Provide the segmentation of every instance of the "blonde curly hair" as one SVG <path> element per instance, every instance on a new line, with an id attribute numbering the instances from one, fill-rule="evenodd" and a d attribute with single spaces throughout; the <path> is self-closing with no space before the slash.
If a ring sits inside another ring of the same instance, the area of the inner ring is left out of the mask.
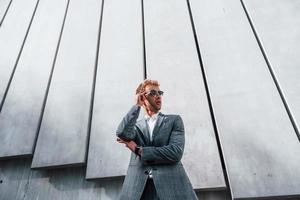
<path id="1" fill-rule="evenodd" d="M 154 80 L 146 79 L 141 83 L 140 83 L 136 90 L 136 94 L 141 93 L 145 91 L 145 87 L 148 85 L 158 86 L 158 87 L 160 86 L 157 80 Z"/>

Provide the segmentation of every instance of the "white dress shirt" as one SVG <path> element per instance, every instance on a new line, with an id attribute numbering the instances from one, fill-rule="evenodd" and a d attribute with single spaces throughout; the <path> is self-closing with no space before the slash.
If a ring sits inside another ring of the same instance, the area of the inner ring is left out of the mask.
<path id="1" fill-rule="evenodd" d="M 149 115 L 145 115 L 145 118 L 149 128 L 150 140 L 152 143 L 152 138 L 153 132 L 157 119 L 158 113 L 155 114 L 150 117 Z M 149 172 L 149 178 L 153 179 L 151 178 L 153 178 L 152 171 L 151 169 Z"/>
<path id="2" fill-rule="evenodd" d="M 146 117 L 145 118 L 149 128 L 150 140 L 152 142 L 153 129 L 154 129 L 157 119 L 158 113 L 155 114 L 150 117 L 149 115 L 144 116 Z"/>

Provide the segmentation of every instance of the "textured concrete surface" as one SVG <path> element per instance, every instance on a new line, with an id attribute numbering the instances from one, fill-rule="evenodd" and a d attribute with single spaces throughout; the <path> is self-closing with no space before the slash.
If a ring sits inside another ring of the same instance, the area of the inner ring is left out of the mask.
<path id="1" fill-rule="evenodd" d="M 286 110 L 275 85 L 242 6 L 240 1 L 232 0 L 228 1 L 214 0 L 205 0 L 199 1 L 191 0 L 191 5 L 202 57 L 210 92 L 227 171 L 228 177 L 233 198 L 255 198 L 273 196 L 279 196 L 300 195 L 299 187 L 300 183 L 300 145 Z"/>
<path id="2" fill-rule="evenodd" d="M 85 180 L 85 168 L 73 168 L 44 170 L 34 170 L 30 169 L 31 159 L 18 159 L 20 160 L 0 161 L 0 200 L 54 200 L 52 199 L 62 200 L 117 200 L 121 191 L 123 180 L 123 178 L 120 178 L 112 180 L 97 180 L 89 181 Z M 205 191 L 197 193 L 199 200 L 230 200 L 229 191 Z"/>
<path id="3" fill-rule="evenodd" d="M 185 150 L 183 157 L 183 163 L 192 184 L 195 189 L 220 188 L 226 187 L 212 123 L 209 109 L 202 75 L 189 14 L 187 2 L 180 0 L 146 0 L 144 5 L 145 15 L 145 38 L 147 69 L 147 77 L 159 80 L 161 84 L 161 88 L 165 93 L 162 99 L 162 112 L 168 114 L 180 114 L 184 121 L 186 136 Z"/>
<path id="4" fill-rule="evenodd" d="M 123 145 L 116 142 L 116 130 L 123 117 L 135 102 L 135 90 L 138 85 L 143 79 L 143 44 L 142 31 L 141 0 L 112 0 L 104 2 L 104 9 L 101 33 L 95 94 L 89 151 L 87 166 L 87 178 L 104 178 L 122 176 L 126 174 L 130 156 L 129 150 Z"/>
<path id="5" fill-rule="evenodd" d="M 186 126 L 186 147 L 183 162 L 195 189 L 199 190 L 198 199 L 232 199 L 284 199 L 288 197 L 299 200 L 300 170 L 300 144 L 297 136 L 299 115 L 299 46 L 299 2 L 295 0 L 260 0 L 244 1 L 250 17 L 250 22 L 240 0 L 164 0 L 144 0 L 145 23 L 143 23 L 141 1 L 113 0 L 107 1 L 91 0 L 87 1 L 73 0 L 54 1 L 46 0 L 13 0 L 0 28 L 0 101 L 2 101 L 7 87 L 7 94 L 0 115 L 0 191 L 0 199 L 117 199 L 127 167 L 129 154 L 125 147 L 115 142 L 115 129 L 122 117 L 134 102 L 134 89 L 143 78 L 145 69 L 149 78 L 158 79 L 165 93 L 162 112 L 181 114 Z M 48 94 L 46 89 L 55 52 L 58 53 Z M 10 2 L 3 0 L 0 4 L 0 19 Z M 35 168 L 48 168 L 65 167 L 48 171 L 30 169 L 30 165 Z M 24 155 L 33 156 L 33 160 L 10 157 Z M 99 26 L 103 7 L 104 11 L 101 31 Z M 198 47 L 203 61 L 203 67 L 197 53 Z M 193 13 L 190 19 L 188 2 Z M 66 10 L 66 20 L 64 26 L 62 21 Z M 58 36 L 63 25 L 61 41 Z M 224 159 L 226 170 L 220 166 Z M 145 25 L 145 42 L 143 36 L 143 25 Z M 71 168 L 82 164 L 83 168 Z M 254 33 L 249 22 L 254 25 Z M 229 183 L 224 191 L 225 182 Z M 44 96 L 47 100 L 44 108 Z M 223 177 L 223 169 L 227 176 Z"/>
<path id="6" fill-rule="evenodd" d="M 19 55 L 24 41 L 26 38 L 26 34 L 28 29 L 36 6 L 39 0 L 31 0 L 27 2 L 23 1 L 14 1 L 11 5 L 1 26 L 0 37 L 0 98 L 0 109 L 5 92 L 12 74 Z"/>
<path id="7" fill-rule="evenodd" d="M 246 0 L 244 3 L 260 42 L 270 64 L 270 67 L 281 90 L 296 127 L 297 125 L 298 137 L 300 138 L 299 132 L 300 118 L 300 67 L 299 69 L 300 59 L 299 55 L 300 49 L 300 2 L 296 0 L 282 1 L 278 0 L 272 1 L 268 0 L 256 1 L 258 0 L 250 1 Z"/>
<path id="8" fill-rule="evenodd" d="M 68 1 L 54 0 L 42 0 L 39 4 L 35 17 L 31 25 L 26 42 L 25 44 L 7 94 L 0 116 L 0 157 L 32 155 L 38 131 L 46 91 L 58 44 L 59 38 Z"/>
<path id="9" fill-rule="evenodd" d="M 35 151 L 33 159 L 32 167 L 47 167 L 78 164 L 83 164 L 86 160 L 88 137 L 91 96 L 93 89 L 93 80 L 96 63 L 96 56 L 102 1 L 94 0 L 85 1 L 77 0 L 70 1 L 63 32 L 61 42 L 59 47 L 47 100 Z"/>
<path id="10" fill-rule="evenodd" d="M 1 25 L 3 20 L 4 20 L 6 12 L 10 4 L 11 0 L 2 0 L 0 3 L 0 27 Z"/>

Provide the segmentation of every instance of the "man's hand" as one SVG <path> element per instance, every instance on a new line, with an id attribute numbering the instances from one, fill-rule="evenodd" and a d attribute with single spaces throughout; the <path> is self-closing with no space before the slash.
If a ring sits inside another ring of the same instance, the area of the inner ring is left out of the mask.
<path id="1" fill-rule="evenodd" d="M 134 141 L 130 140 L 132 141 L 125 141 L 119 138 L 117 138 L 117 140 L 120 144 L 121 143 L 125 144 L 127 148 L 131 150 L 133 152 L 135 152 L 135 147 L 136 149 L 137 145 Z"/>
<path id="2" fill-rule="evenodd" d="M 145 104 L 144 101 L 146 97 L 144 96 L 145 92 L 141 93 L 136 94 L 136 104 L 142 107 L 144 107 Z"/>

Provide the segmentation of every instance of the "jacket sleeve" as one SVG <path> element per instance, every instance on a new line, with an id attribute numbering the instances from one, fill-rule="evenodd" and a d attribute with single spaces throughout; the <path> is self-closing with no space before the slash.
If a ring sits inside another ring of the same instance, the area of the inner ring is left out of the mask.
<path id="1" fill-rule="evenodd" d="M 160 147 L 152 147 L 154 146 L 143 147 L 141 158 L 142 161 L 147 164 L 170 164 L 178 162 L 181 160 L 183 154 L 185 142 L 185 134 L 183 122 L 180 116 L 178 116 L 175 120 L 168 145 L 167 145 Z"/>
<path id="2" fill-rule="evenodd" d="M 116 136 L 122 139 L 127 141 L 134 140 L 136 137 L 135 124 L 140 112 L 140 106 L 136 105 L 134 105 L 125 116 L 122 120 L 118 127 L 116 132 Z"/>

